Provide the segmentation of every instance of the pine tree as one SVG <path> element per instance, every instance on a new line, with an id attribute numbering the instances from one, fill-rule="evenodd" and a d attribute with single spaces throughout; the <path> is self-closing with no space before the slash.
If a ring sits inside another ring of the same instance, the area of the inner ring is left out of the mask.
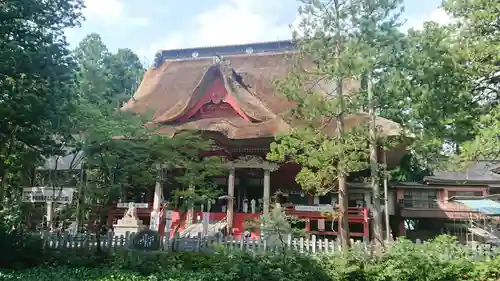
<path id="1" fill-rule="evenodd" d="M 344 249 L 349 248 L 349 226 L 347 218 L 347 191 L 346 178 L 350 173 L 368 168 L 368 161 L 370 153 L 367 122 L 349 122 L 354 114 L 359 112 L 366 90 L 359 87 L 361 77 L 371 76 L 375 72 L 383 69 L 387 58 L 401 36 L 397 29 L 398 10 L 401 0 L 338 0 L 328 1 L 306 0 L 301 7 L 300 12 L 302 19 L 296 35 L 300 53 L 296 69 L 283 81 L 278 84 L 278 89 L 289 99 L 294 101 L 298 105 L 292 111 L 291 117 L 295 129 L 288 135 L 278 137 L 267 157 L 272 160 L 283 161 L 289 159 L 303 166 L 295 179 L 304 189 L 313 194 L 324 194 L 338 188 L 339 196 L 339 219 L 341 223 L 340 238 Z M 376 240 L 382 241 L 381 215 L 377 226 Z M 374 199 L 379 198 L 378 189 L 378 181 L 374 181 L 375 189 Z M 375 212 L 380 215 L 380 202 L 375 202 Z M 373 177 L 379 177 L 376 172 Z"/>

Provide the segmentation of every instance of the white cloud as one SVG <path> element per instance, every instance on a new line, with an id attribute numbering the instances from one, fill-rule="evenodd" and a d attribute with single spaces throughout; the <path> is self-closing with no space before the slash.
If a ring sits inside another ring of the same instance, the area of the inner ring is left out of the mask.
<path id="1" fill-rule="evenodd" d="M 448 15 L 444 9 L 440 8 L 436 8 L 424 17 L 418 18 L 409 18 L 405 25 L 402 28 L 406 30 L 411 28 L 415 29 L 419 29 L 423 28 L 423 26 L 424 22 L 428 21 L 432 21 L 442 25 L 448 24 L 452 22 L 452 18 Z"/>
<path id="2" fill-rule="evenodd" d="M 121 24 L 125 23 L 138 26 L 144 26 L 149 24 L 149 19 L 142 17 L 135 17 L 127 11 L 126 7 L 122 0 L 85 0 L 85 5 L 86 7 L 83 11 L 84 15 L 89 22 L 98 21 L 107 24 Z"/>
<path id="3" fill-rule="evenodd" d="M 115 21 L 122 18 L 125 14 L 124 6 L 122 2 L 118 0 L 85 0 L 85 9 L 82 11 L 88 20 L 98 20 Z"/>
<path id="4" fill-rule="evenodd" d="M 136 52 L 142 57 L 153 58 L 154 54 L 161 49 L 169 49 L 193 47 L 240 44 L 265 41 L 282 40 L 291 38 L 291 30 L 288 23 L 279 23 L 278 15 L 283 4 L 289 4 L 288 1 L 274 0 L 270 1 L 262 0 L 226 0 L 224 3 L 197 15 L 187 29 L 171 34 L 166 38 L 153 43 L 150 45 L 140 49 Z"/>
<path id="5" fill-rule="evenodd" d="M 131 17 L 133 18 L 129 18 L 128 21 L 130 23 L 133 25 L 138 26 L 145 26 L 149 25 L 150 21 L 148 18 L 144 17 Z"/>

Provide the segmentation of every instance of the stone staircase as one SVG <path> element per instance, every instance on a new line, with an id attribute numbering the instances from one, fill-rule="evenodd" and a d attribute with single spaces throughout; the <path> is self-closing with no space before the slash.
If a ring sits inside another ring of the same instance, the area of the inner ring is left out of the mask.
<path id="1" fill-rule="evenodd" d="M 194 238 L 198 237 L 199 233 L 203 233 L 203 224 L 202 222 L 198 222 L 190 225 L 183 230 L 179 235 L 180 238 Z M 227 221 L 225 217 L 223 220 L 219 221 L 210 222 L 208 226 L 208 228 L 206 236 L 209 237 L 215 237 L 218 231 L 222 230 L 222 229 L 226 228 L 227 224 Z"/>
<path id="2" fill-rule="evenodd" d="M 472 223 L 471 227 L 468 229 L 470 233 L 483 237 L 487 243 L 498 245 L 500 245 L 500 232 L 498 228 L 496 227 L 488 226 L 478 223 Z"/>
<path id="3" fill-rule="evenodd" d="M 179 238 L 177 242 L 176 241 L 178 251 L 189 252 L 203 251 L 206 242 L 211 240 L 216 239 L 216 234 L 227 226 L 227 222 L 226 218 L 222 219 L 224 220 L 211 222 L 209 223 L 207 232 L 205 236 L 201 237 L 200 236 L 203 232 L 203 223 L 201 222 L 195 223 L 188 226 L 183 231 L 179 233 Z"/>

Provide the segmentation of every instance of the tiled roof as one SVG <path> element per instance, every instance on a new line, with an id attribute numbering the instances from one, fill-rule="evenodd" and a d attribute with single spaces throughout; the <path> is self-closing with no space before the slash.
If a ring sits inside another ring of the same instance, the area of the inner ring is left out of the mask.
<path id="1" fill-rule="evenodd" d="M 423 181 L 430 182 L 448 181 L 467 182 L 495 182 L 500 183 L 500 175 L 492 171 L 499 169 L 500 165 L 500 161 L 476 161 L 468 167 L 462 171 L 436 171 L 433 176 L 426 176 Z"/>

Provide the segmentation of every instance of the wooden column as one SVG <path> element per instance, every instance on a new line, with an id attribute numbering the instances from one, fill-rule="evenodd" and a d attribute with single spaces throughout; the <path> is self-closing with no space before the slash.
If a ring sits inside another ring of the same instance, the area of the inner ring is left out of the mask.
<path id="1" fill-rule="evenodd" d="M 234 198 L 235 178 L 235 169 L 233 168 L 229 170 L 228 183 L 228 195 L 227 214 L 226 213 L 228 228 L 229 235 L 231 234 L 233 225 L 234 207 Z"/>
<path id="2" fill-rule="evenodd" d="M 270 170 L 268 169 L 264 169 L 264 179 L 263 198 L 263 213 L 265 216 L 269 215 L 270 199 Z"/>

